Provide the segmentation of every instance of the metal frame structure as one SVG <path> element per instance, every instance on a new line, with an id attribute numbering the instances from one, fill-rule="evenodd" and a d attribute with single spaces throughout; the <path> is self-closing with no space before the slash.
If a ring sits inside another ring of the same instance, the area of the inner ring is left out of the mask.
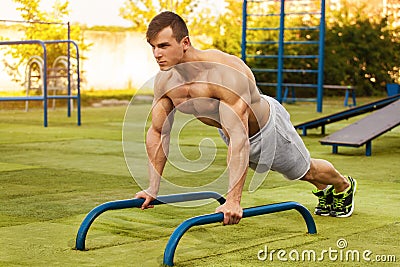
<path id="1" fill-rule="evenodd" d="M 208 224 L 222 222 L 224 218 L 223 213 L 214 213 L 191 218 L 185 221 L 179 225 L 171 235 L 164 252 L 163 264 L 167 266 L 173 266 L 173 260 L 177 246 L 179 242 L 182 237 L 191 227 L 195 226 Z M 317 234 L 315 223 L 311 214 L 305 207 L 300 204 L 296 202 L 291 201 L 260 206 L 243 209 L 243 218 L 257 216 L 272 213 L 295 209 L 302 215 L 307 227 L 308 234 Z"/>
<path id="2" fill-rule="evenodd" d="M 396 101 L 372 113 L 356 122 L 345 127 L 320 140 L 321 145 L 332 145 L 332 153 L 337 154 L 339 146 L 354 147 L 358 147 L 366 145 L 366 149 L 365 156 L 372 156 L 372 140 L 373 140 L 394 128 L 400 125 L 400 117 L 397 115 L 400 114 L 400 100 L 396 100 Z"/>
<path id="3" fill-rule="evenodd" d="M 369 112 L 382 108 L 400 99 L 400 94 L 382 99 L 369 103 L 339 112 L 305 122 L 294 126 L 296 130 L 301 130 L 303 136 L 307 136 L 307 130 L 316 128 L 321 127 L 321 134 L 324 135 L 325 133 L 325 126 L 332 123 L 343 120 Z"/>
<path id="4" fill-rule="evenodd" d="M 144 203 L 144 199 L 128 199 L 126 200 L 120 200 L 103 203 L 91 210 L 82 222 L 77 234 L 75 248 L 78 250 L 85 250 L 85 241 L 89 228 L 97 217 L 106 211 L 130 208 L 139 208 Z M 223 213 L 215 213 L 194 217 L 186 220 L 179 225 L 171 235 L 164 252 L 164 257 L 163 264 L 167 266 L 173 266 L 173 260 L 178 243 L 182 237 L 191 227 L 195 226 L 221 222 L 223 221 L 224 217 Z M 247 208 L 243 210 L 243 218 L 284 211 L 295 209 L 301 214 L 307 226 L 308 234 L 314 234 L 317 232 L 314 220 L 310 212 L 305 207 L 298 203 L 292 201 Z M 170 203 L 174 203 L 207 199 L 216 199 L 221 205 L 225 202 L 225 198 L 216 192 L 192 192 L 194 193 L 176 194 L 172 195 L 160 196 L 155 200 L 150 203 L 150 205 L 157 205 Z"/>
<path id="5" fill-rule="evenodd" d="M 242 29 L 241 58 L 245 63 L 248 58 L 273 59 L 277 59 L 277 65 L 276 69 L 262 69 L 252 68 L 252 72 L 273 72 L 277 74 L 277 82 L 275 83 L 258 81 L 258 86 L 276 87 L 276 99 L 282 103 L 283 99 L 283 88 L 294 87 L 313 88 L 317 90 L 317 95 L 316 99 L 307 99 L 306 101 L 317 101 L 317 112 L 322 112 L 323 102 L 323 72 L 324 68 L 325 24 L 325 0 L 314 0 L 320 2 L 320 12 L 314 12 L 309 11 L 299 12 L 286 12 L 285 7 L 285 2 L 291 3 L 300 2 L 305 2 L 305 0 L 282 0 L 278 1 L 272 0 L 244 0 L 242 12 Z M 319 25 L 314 27 L 295 27 L 289 28 L 285 26 L 285 18 L 289 16 L 304 16 L 307 15 L 316 15 L 320 16 Z M 285 41 L 285 32 L 295 30 L 319 30 L 319 39 L 307 41 Z M 318 75 L 316 83 L 311 84 L 285 83 L 283 78 L 284 73 L 313 73 Z M 314 70 L 304 69 L 285 69 L 284 59 L 318 59 L 318 69 Z M 313 55 L 287 55 L 285 52 L 285 44 L 314 45 L 318 45 L 318 51 Z M 280 2 L 280 14 L 252 14 L 248 12 L 250 3 L 255 4 L 275 3 Z M 278 45 L 278 51 L 277 55 L 260 55 L 256 54 L 252 55 L 247 53 L 247 47 L 252 44 L 263 45 Z M 247 27 L 248 23 L 251 18 L 268 17 L 279 16 L 279 27 Z M 272 31 L 279 31 L 278 40 L 248 40 L 248 31 L 261 31 L 265 32 Z"/>
<path id="6" fill-rule="evenodd" d="M 6 41 L 1 41 L 0 45 L 27 45 L 38 44 L 42 46 L 43 50 L 43 69 L 42 71 L 43 75 L 42 79 L 43 85 L 43 92 L 42 96 L 29 96 L 21 97 L 17 96 L 11 97 L 0 97 L 0 101 L 43 101 L 43 123 L 44 127 L 48 127 L 48 99 L 67 99 L 67 116 L 71 117 L 71 100 L 75 99 L 77 104 L 77 125 L 81 126 L 81 108 L 80 85 L 79 52 L 78 46 L 70 37 L 70 23 L 49 22 L 31 21 L 3 20 L 0 20 L 0 22 L 23 23 L 52 24 L 67 25 L 67 40 L 46 40 L 48 41 L 39 40 Z M 47 50 L 46 45 L 51 44 L 58 44 L 61 43 L 67 43 L 68 47 L 67 52 L 67 79 L 68 83 L 67 88 L 67 95 L 55 95 L 49 96 L 47 88 Z M 75 47 L 77 64 L 77 95 L 72 95 L 71 85 L 70 54 L 70 47 L 71 43 Z"/>

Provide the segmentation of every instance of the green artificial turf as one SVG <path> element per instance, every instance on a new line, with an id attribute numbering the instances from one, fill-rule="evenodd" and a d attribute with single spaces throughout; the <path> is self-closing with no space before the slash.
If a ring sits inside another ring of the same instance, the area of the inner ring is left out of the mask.
<path id="1" fill-rule="evenodd" d="M 27 112 L 16 110 L 0 110 L 0 266 L 161 266 L 165 246 L 171 233 L 182 221 L 197 215 L 213 213 L 217 205 L 216 201 L 206 205 L 189 207 L 162 205 L 149 210 L 127 209 L 106 212 L 96 219 L 89 231 L 86 241 L 87 252 L 74 250 L 77 231 L 86 214 L 93 208 L 107 201 L 132 198 L 139 188 L 130 174 L 125 162 L 122 141 L 122 130 L 126 107 L 114 107 L 92 108 L 84 107 L 82 113 L 82 126 L 76 126 L 76 117 L 67 118 L 64 107 L 49 111 L 49 127 L 43 128 L 42 110 L 36 109 Z M 365 157 L 365 148 L 339 148 L 339 154 L 331 154 L 331 146 L 321 146 L 318 141 L 322 137 L 319 129 L 311 130 L 303 139 L 313 157 L 326 159 L 332 162 L 338 170 L 357 179 L 358 183 L 354 214 L 349 218 L 314 217 L 318 232 L 315 236 L 306 234 L 306 226 L 300 214 L 295 211 L 288 211 L 243 219 L 238 226 L 223 226 L 219 223 L 194 227 L 184 235 L 178 246 L 174 260 L 176 266 L 319 266 L 395 266 L 396 263 L 368 262 L 362 258 L 346 261 L 346 252 L 371 250 L 369 257 L 392 255 L 400 262 L 400 170 L 399 166 L 400 148 L 400 128 L 395 128 L 372 142 L 372 157 Z M 167 165 L 166 176 L 171 181 L 182 186 L 197 186 L 206 184 L 224 171 L 226 148 L 215 130 L 193 120 L 180 135 L 180 147 L 186 158 L 196 160 L 202 153 L 197 146 L 203 138 L 212 136 L 218 151 L 210 167 L 198 173 L 183 172 L 171 165 Z M 298 201 L 312 212 L 317 200 L 311 193 L 312 186 L 302 181 L 287 181 L 279 174 L 271 172 L 261 187 L 254 194 L 247 191 L 247 182 L 242 201 L 243 208 L 284 201 Z M 325 103 L 323 115 L 315 112 L 315 104 L 305 103 L 285 105 L 291 114 L 294 124 L 344 109 L 341 99 L 334 99 Z M 288 254 L 282 257 L 288 261 L 279 260 L 276 252 L 271 259 L 259 260 L 257 255 L 267 247 L 269 251 L 302 252 L 315 251 L 318 258 L 322 250 L 335 249 L 343 255 L 335 260 L 325 255 L 322 261 L 307 259 L 290 260 Z M 134 115 L 129 117 L 129 123 L 143 130 L 150 105 L 137 104 Z M 361 116 L 326 126 L 326 134 L 331 133 L 361 118 Z M 132 145 L 140 151 L 143 140 L 139 132 Z M 347 247 L 339 249 L 336 242 L 343 237 L 347 242 Z M 373 101 L 373 99 L 359 99 L 359 104 Z"/>

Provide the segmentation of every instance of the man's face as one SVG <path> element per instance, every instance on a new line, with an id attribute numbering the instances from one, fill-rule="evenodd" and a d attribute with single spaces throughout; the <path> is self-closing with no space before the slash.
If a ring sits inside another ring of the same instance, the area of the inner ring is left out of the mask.
<path id="1" fill-rule="evenodd" d="M 171 27 L 167 27 L 162 30 L 151 40 L 149 42 L 152 47 L 154 56 L 161 70 L 167 70 L 177 64 L 181 63 L 185 52 L 187 48 L 188 38 L 189 37 L 183 38 L 179 44 L 173 36 L 173 32 Z"/>

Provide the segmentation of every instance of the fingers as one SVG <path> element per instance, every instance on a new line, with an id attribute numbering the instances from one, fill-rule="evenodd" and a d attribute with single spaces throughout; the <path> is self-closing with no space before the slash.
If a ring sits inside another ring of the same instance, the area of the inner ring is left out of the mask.
<path id="1" fill-rule="evenodd" d="M 142 210 L 149 208 L 153 208 L 155 206 L 153 205 L 149 205 L 150 203 L 153 199 L 151 197 L 147 197 L 141 207 Z"/>
<path id="2" fill-rule="evenodd" d="M 243 211 L 240 205 L 230 205 L 232 206 L 220 205 L 216 210 L 216 212 L 221 212 L 224 214 L 223 225 L 225 225 L 238 224 L 240 221 L 243 215 Z"/>
<path id="3" fill-rule="evenodd" d="M 143 210 L 148 208 L 152 208 L 155 206 L 150 204 L 152 200 L 153 202 L 154 198 L 146 193 L 147 192 L 142 191 L 135 194 L 135 198 L 139 198 L 144 199 L 144 201 L 140 208 Z"/>
<path id="4" fill-rule="evenodd" d="M 238 212 L 232 212 L 231 210 L 228 210 L 224 211 L 224 216 L 223 225 L 227 225 L 238 224 L 240 221 L 242 217 L 242 214 Z"/>

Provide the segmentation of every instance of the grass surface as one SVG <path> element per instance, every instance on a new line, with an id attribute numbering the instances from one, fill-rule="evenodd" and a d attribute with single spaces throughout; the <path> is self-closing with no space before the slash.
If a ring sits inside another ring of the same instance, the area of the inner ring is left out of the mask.
<path id="1" fill-rule="evenodd" d="M 214 202 L 204 206 L 185 208 L 168 205 L 158 206 L 154 209 L 145 211 L 130 209 L 106 212 L 99 217 L 91 227 L 86 240 L 87 251 L 74 251 L 76 233 L 83 219 L 92 208 L 107 201 L 132 198 L 139 189 L 126 167 L 121 139 L 125 107 L 109 107 L 105 108 L 82 108 L 82 126 L 76 126 L 76 117 L 66 118 L 64 107 L 49 112 L 49 128 L 43 128 L 41 109 L 25 112 L 17 110 L 0 110 L 0 266 L 161 266 L 165 246 L 171 233 L 184 220 L 194 216 L 213 212 L 218 205 Z M 340 148 L 337 155 L 331 154 L 331 146 L 321 146 L 318 141 L 321 137 L 319 130 L 310 130 L 304 140 L 313 157 L 329 159 L 342 173 L 351 175 L 358 180 L 358 189 L 353 217 L 343 219 L 314 216 L 318 231 L 317 235 L 307 235 L 305 225 L 300 215 L 295 210 L 243 219 L 239 225 L 223 227 L 219 224 L 194 227 L 183 236 L 175 255 L 175 266 L 321 266 L 321 262 L 294 260 L 280 261 L 274 253 L 273 260 L 260 261 L 256 255 L 267 246 L 268 250 L 298 251 L 301 255 L 302 251 L 315 250 L 318 257 L 322 250 L 338 249 L 336 242 L 341 238 L 345 238 L 348 244 L 343 253 L 349 250 L 372 251 L 370 258 L 374 260 L 376 255 L 396 255 L 398 265 L 400 261 L 400 171 L 399 167 L 400 145 L 400 128 L 396 128 L 372 142 L 372 157 L 365 157 L 365 148 Z M 317 201 L 311 194 L 312 187 L 308 183 L 287 181 L 281 175 L 271 172 L 262 187 L 254 193 L 243 192 L 242 206 L 247 207 L 283 201 L 298 201 L 312 211 Z M 198 185 L 223 170 L 226 150 L 221 140 L 215 142 L 218 148 L 215 164 L 202 175 L 179 173 L 169 165 L 167 170 L 174 182 Z M 326 102 L 323 115 L 316 113 L 314 104 L 305 103 L 286 105 L 295 124 L 343 109 L 341 98 Z M 181 148 L 188 158 L 196 158 L 199 153 L 197 146 L 199 138 L 209 136 L 217 137 L 216 130 L 193 122 L 182 135 Z M 395 266 L 397 263 L 366 262 L 362 257 L 359 261 L 332 260 L 325 254 L 323 266 Z M 328 134 L 358 120 L 360 116 L 349 120 L 338 122 L 325 127 Z M 149 105 L 138 106 L 137 121 L 132 121 L 140 126 Z M 374 99 L 358 99 L 360 105 Z"/>

